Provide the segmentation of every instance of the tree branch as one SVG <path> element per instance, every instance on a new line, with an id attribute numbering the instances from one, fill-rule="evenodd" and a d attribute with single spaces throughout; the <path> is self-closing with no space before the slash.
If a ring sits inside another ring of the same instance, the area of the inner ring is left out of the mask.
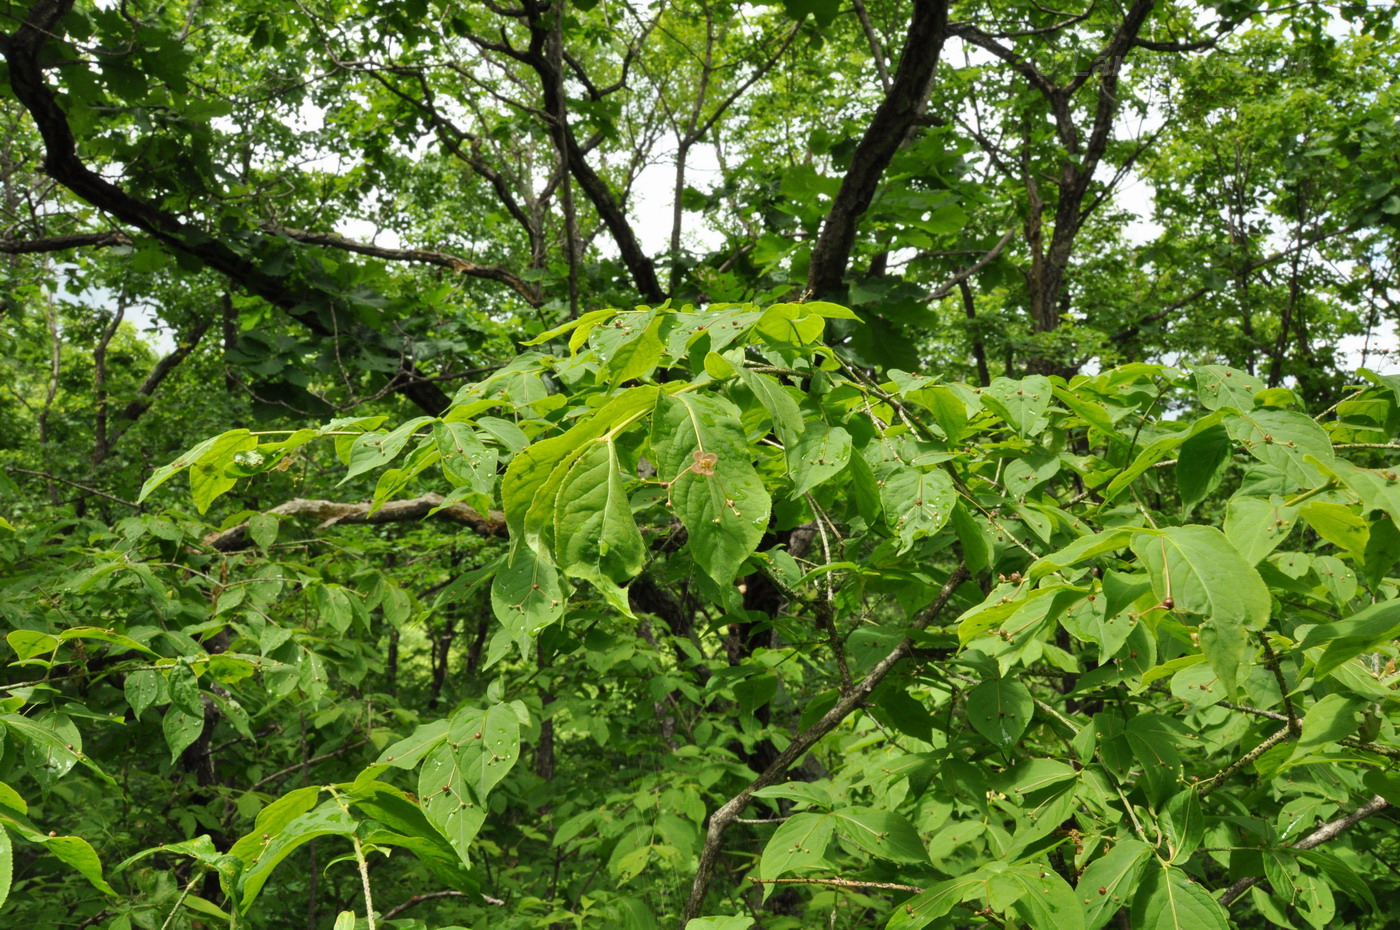
<path id="1" fill-rule="evenodd" d="M 923 115 L 939 58 L 948 33 L 948 0 L 915 0 L 904 47 L 889 92 L 876 110 L 853 155 L 851 163 L 830 208 L 812 253 L 807 284 L 808 296 L 822 298 L 839 290 L 854 246 L 859 220 L 871 203 L 883 174 L 910 131 Z"/>
<path id="2" fill-rule="evenodd" d="M 130 246 L 133 242 L 124 234 L 116 230 L 98 233 L 79 233 L 24 240 L 4 238 L 0 240 L 0 254 L 32 254 L 53 252 L 86 247 L 99 248 L 117 246 Z"/>
<path id="3" fill-rule="evenodd" d="M 751 783 L 710 815 L 706 836 L 689 897 L 683 912 L 681 927 L 700 913 L 721 852 L 724 834 L 758 790 L 775 783 L 820 740 L 833 730 L 853 711 L 862 704 L 891 671 L 909 654 L 913 641 L 907 635 L 893 650 L 873 666 L 869 673 L 816 722 L 796 735 L 783 752 Z M 911 626 L 914 631 L 922 630 L 938 617 L 969 574 L 965 562 L 960 562 L 950 575 L 932 603 L 917 616 Z"/>
<path id="4" fill-rule="evenodd" d="M 314 232 L 268 224 L 263 227 L 265 231 L 299 242 L 338 249 L 392 261 L 416 262 L 444 267 L 461 274 L 503 283 L 515 290 L 530 306 L 538 308 L 545 302 L 531 285 L 509 270 L 493 265 L 482 265 L 464 258 L 438 251 L 417 249 L 394 249 L 361 242 L 332 233 Z"/>
<path id="5" fill-rule="evenodd" d="M 265 512 L 271 515 L 319 520 L 318 530 L 341 524 L 380 524 L 421 520 L 430 516 L 467 526 L 483 537 L 507 536 L 505 516 L 496 510 L 484 515 L 463 504 L 452 504 L 434 513 L 430 512 L 443 504 L 443 497 L 434 492 L 409 500 L 389 502 L 372 512 L 370 503 L 344 503 L 324 500 L 292 499 Z M 248 547 L 248 526 L 247 522 L 206 536 L 203 542 L 218 552 L 234 552 Z"/>
<path id="6" fill-rule="evenodd" d="M 10 87 L 15 97 L 32 118 L 45 148 L 44 167 L 47 174 L 82 200 L 112 215 L 120 222 L 143 231 L 170 248 L 190 256 L 277 307 L 318 335 L 332 336 L 353 330 L 348 317 L 342 322 L 333 296 L 319 289 L 303 287 L 264 271 L 255 258 L 239 253 L 223 241 L 144 200 L 135 197 L 89 168 L 78 155 L 76 138 L 52 88 L 46 83 L 41 55 L 47 42 L 61 35 L 58 24 L 73 6 L 73 0 L 38 0 L 4 47 Z M 406 359 L 396 389 L 428 413 L 440 413 L 450 400 L 438 385 L 425 381 Z M 367 330 L 364 335 L 378 341 L 378 334 Z"/>
<path id="7" fill-rule="evenodd" d="M 1288 848 L 1299 850 L 1308 850 L 1334 839 L 1342 833 L 1361 821 L 1391 806 L 1390 802 L 1379 796 L 1374 796 L 1371 800 L 1350 814 L 1324 825 Z M 1237 881 L 1220 894 L 1219 901 L 1227 907 L 1232 906 L 1249 888 L 1263 880 L 1263 876 L 1250 876 Z"/>

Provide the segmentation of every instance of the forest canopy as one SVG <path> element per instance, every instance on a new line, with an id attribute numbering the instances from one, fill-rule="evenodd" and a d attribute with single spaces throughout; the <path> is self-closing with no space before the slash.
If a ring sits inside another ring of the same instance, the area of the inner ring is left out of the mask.
<path id="1" fill-rule="evenodd" d="M 0 0 L 0 920 L 100 930 L 295 927 L 311 930 L 941 928 L 1375 928 L 1400 889 L 1400 684 L 1399 43 L 1392 4 L 1005 0 L 477 0 L 457 2 Z"/>

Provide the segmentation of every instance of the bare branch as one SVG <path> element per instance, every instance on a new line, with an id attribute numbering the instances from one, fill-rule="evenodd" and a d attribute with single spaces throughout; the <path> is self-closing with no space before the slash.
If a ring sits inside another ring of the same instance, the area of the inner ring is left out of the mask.
<path id="1" fill-rule="evenodd" d="M 332 233 L 307 231 L 268 224 L 263 227 L 266 231 L 303 243 L 334 248 L 387 260 L 423 263 L 447 268 L 458 273 L 506 284 L 514 290 L 532 307 L 540 307 L 544 302 L 540 294 L 527 282 L 511 271 L 495 265 L 482 265 L 470 260 L 439 251 L 416 249 L 394 249 L 361 242 Z"/>
<path id="2" fill-rule="evenodd" d="M 775 783 L 820 740 L 833 730 L 853 711 L 862 704 L 884 679 L 910 652 L 912 641 L 907 635 L 895 648 L 872 667 L 869 673 L 816 722 L 796 735 L 779 756 L 755 779 L 710 816 L 706 836 L 689 897 L 683 912 L 681 927 L 700 913 L 721 852 L 724 834 L 751 800 L 754 792 Z M 911 625 L 913 631 L 922 630 L 939 616 L 969 573 L 965 563 L 960 562 L 950 575 L 932 603 L 919 614 Z"/>
<path id="3" fill-rule="evenodd" d="M 1371 800 L 1350 814 L 1324 825 L 1288 848 L 1299 850 L 1308 850 L 1334 839 L 1342 833 L 1361 821 L 1390 807 L 1390 802 L 1383 797 L 1373 796 Z M 1263 876 L 1250 876 L 1237 881 L 1220 894 L 1219 899 L 1226 907 L 1232 906 L 1249 888 L 1263 880 Z"/>
<path id="4" fill-rule="evenodd" d="M 987 252 L 973 264 L 957 273 L 947 282 L 929 294 L 925 299 L 930 302 L 942 299 L 948 295 L 957 286 L 979 272 L 997 258 L 1014 237 L 1016 231 L 1013 227 Z"/>
<path id="5" fill-rule="evenodd" d="M 0 254 L 32 254 L 62 251 L 78 248 L 101 248 L 115 246 L 129 246 L 133 243 L 125 234 L 115 231 L 97 233 L 80 233 L 24 240 L 10 239 L 0 239 Z"/>
<path id="6" fill-rule="evenodd" d="M 390 502 L 373 511 L 370 503 L 345 503 L 325 500 L 293 499 L 265 512 L 270 515 L 319 520 L 318 530 L 341 524 L 380 524 L 421 520 L 430 516 L 469 527 L 482 537 L 503 537 L 507 535 L 505 516 L 496 510 L 484 515 L 463 504 L 451 504 L 433 513 L 434 509 L 442 506 L 444 498 L 436 493 L 429 493 L 414 499 Z M 204 543 L 218 552 L 231 552 L 246 548 L 248 544 L 248 526 L 247 522 L 206 536 Z"/>
<path id="7" fill-rule="evenodd" d="M 834 293 L 840 288 L 855 241 L 859 220 L 871 203 L 884 172 L 909 133 L 923 116 L 937 64 L 948 33 L 948 0 L 915 0 L 904 47 L 888 94 L 876 110 L 852 157 L 850 166 L 831 205 L 811 257 L 807 285 L 808 295 L 819 298 Z"/>

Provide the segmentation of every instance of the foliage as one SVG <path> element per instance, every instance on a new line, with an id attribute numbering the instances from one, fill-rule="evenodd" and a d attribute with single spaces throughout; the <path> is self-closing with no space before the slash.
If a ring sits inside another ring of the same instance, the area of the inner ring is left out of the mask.
<path id="1" fill-rule="evenodd" d="M 1065 11 L 985 0 L 834 0 L 408 4 L 0 2 L 0 649 L 0 910 L 7 924 L 153 930 L 223 926 L 351 930 L 958 927 L 1372 927 L 1394 891 L 1400 535 L 1400 383 L 1381 352 L 1397 318 L 1393 8 L 1079 1 Z M 1138 180 L 1153 193 L 1149 209 L 1123 196 Z"/>

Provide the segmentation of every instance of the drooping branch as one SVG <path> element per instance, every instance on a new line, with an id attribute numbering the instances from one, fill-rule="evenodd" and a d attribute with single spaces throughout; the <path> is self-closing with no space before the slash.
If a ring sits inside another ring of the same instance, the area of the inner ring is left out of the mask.
<path id="1" fill-rule="evenodd" d="M 852 157 L 851 163 L 825 219 L 811 257 L 807 285 L 808 295 L 821 298 L 839 290 L 854 246 L 859 221 L 873 199 L 883 174 L 908 134 L 924 113 L 936 68 L 948 31 L 948 0 L 915 0 L 906 40 L 889 92 L 876 110 Z"/>
<path id="2" fill-rule="evenodd" d="M 214 320 L 212 315 L 199 321 L 191 332 L 180 341 L 173 350 L 158 360 L 136 391 L 136 395 L 123 409 L 117 417 L 124 425 L 104 441 L 101 459 L 105 459 L 115 444 L 151 406 L 155 392 L 164 379 L 190 355 L 213 324 Z M 95 462 L 101 460 L 94 455 Z"/>
<path id="3" fill-rule="evenodd" d="M 334 338 L 354 330 L 349 318 L 339 313 L 336 300 L 326 292 L 303 286 L 264 271 L 256 260 L 150 202 L 136 197 L 91 169 L 80 157 L 73 131 L 53 89 L 45 81 L 42 53 L 47 42 L 61 34 L 59 23 L 72 8 L 74 0 L 36 0 L 23 23 L 4 44 L 10 88 L 34 122 L 45 148 L 44 167 L 47 174 L 81 199 L 127 225 L 147 233 L 167 247 L 191 257 L 287 313 L 317 335 Z M 406 360 L 394 387 L 426 412 L 437 414 L 447 407 L 448 397 L 438 385 L 425 380 Z M 364 332 L 365 339 L 378 335 Z"/>
<path id="4" fill-rule="evenodd" d="M 79 248 L 98 248 L 133 245 L 131 239 L 119 231 L 105 231 L 107 232 L 79 233 L 31 239 L 0 238 L 0 254 L 34 254 L 64 251 Z"/>
<path id="5" fill-rule="evenodd" d="M 332 233 L 314 232 L 268 224 L 264 226 L 265 231 L 303 243 L 334 248 L 387 260 L 422 263 L 447 268 L 458 273 L 506 284 L 514 290 L 532 307 L 541 307 L 544 301 L 536 289 L 513 272 L 496 265 L 482 265 L 464 258 L 439 251 L 418 249 L 394 249 L 361 242 Z"/>
<path id="6" fill-rule="evenodd" d="M 776 782 L 815 745 L 867 699 L 872 692 L 910 652 L 913 640 L 906 636 L 895 648 L 873 666 L 866 676 L 844 695 L 815 723 L 794 736 L 793 740 L 761 774 L 710 816 L 706 835 L 689 896 L 682 915 L 681 927 L 700 913 L 722 851 L 724 834 L 751 800 L 755 792 Z M 911 626 L 914 631 L 922 630 L 939 617 L 958 588 L 969 576 L 967 565 L 961 561 L 950 575 L 931 604 L 917 615 Z"/>
<path id="7" fill-rule="evenodd" d="M 508 531 L 503 513 L 492 511 L 485 515 L 463 504 L 452 504 L 433 513 L 434 509 L 441 507 L 444 499 L 436 493 L 429 493 L 414 499 L 388 502 L 374 512 L 368 502 L 346 503 L 325 500 L 293 499 L 266 511 L 268 515 L 317 520 L 319 530 L 342 524 L 379 524 L 419 521 L 431 516 L 468 527 L 482 537 L 504 537 Z M 248 547 L 249 527 L 246 522 L 205 537 L 204 543 L 218 552 L 234 552 Z"/>

